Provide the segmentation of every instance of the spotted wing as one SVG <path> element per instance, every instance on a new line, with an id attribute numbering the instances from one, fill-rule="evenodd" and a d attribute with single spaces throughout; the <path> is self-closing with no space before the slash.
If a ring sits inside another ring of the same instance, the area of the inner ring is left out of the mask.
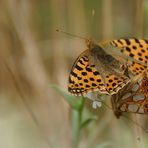
<path id="1" fill-rule="evenodd" d="M 108 93 L 105 88 L 102 77 L 101 76 L 99 72 L 99 71 L 96 70 L 95 65 L 89 63 L 89 59 L 87 55 L 87 50 L 82 53 L 75 62 L 71 70 L 69 77 L 68 91 L 73 94 L 76 95 L 83 95 L 89 92 L 94 91 L 101 91 L 99 92 L 104 93 L 108 94 Z"/>
<path id="2" fill-rule="evenodd" d="M 132 74 L 136 75 L 142 73 L 143 73 L 148 70 L 148 40 L 132 38 L 130 39 L 121 39 L 115 40 L 108 42 L 102 43 L 102 45 L 106 51 L 111 52 L 109 53 L 113 55 L 117 58 L 118 57 L 120 61 L 121 59 L 125 61 L 128 65 L 129 70 Z"/>
<path id="3" fill-rule="evenodd" d="M 148 62 L 148 40 L 140 39 L 133 38 L 129 39 L 124 39 L 114 40 L 110 42 L 110 44 L 120 49 L 121 52 L 126 55 L 129 56 L 142 64 L 147 66 Z"/>
<path id="4" fill-rule="evenodd" d="M 130 82 L 128 78 L 125 76 L 119 76 L 111 74 L 111 75 L 106 76 L 105 83 L 106 81 L 106 91 L 109 92 L 110 95 L 116 94 L 117 92 Z"/>
<path id="5" fill-rule="evenodd" d="M 148 99 L 145 98 L 147 97 L 142 94 L 135 94 L 135 95 L 125 99 L 124 101 L 120 102 L 119 107 L 118 107 L 121 112 L 129 112 L 141 114 L 148 114 Z"/>
<path id="6" fill-rule="evenodd" d="M 135 75 L 140 75 L 138 74 L 144 73 L 148 71 L 148 67 L 139 63 L 128 61 L 128 66 L 129 64 L 128 69 L 131 73 Z"/>
<path id="7" fill-rule="evenodd" d="M 148 114 L 148 79 L 147 75 L 143 75 L 145 76 L 139 78 L 138 76 L 137 79 L 137 80 L 128 87 L 123 96 L 122 94 L 121 97 L 116 104 L 116 109 L 118 110 L 118 114 L 120 112 L 129 112 L 141 114 Z"/>

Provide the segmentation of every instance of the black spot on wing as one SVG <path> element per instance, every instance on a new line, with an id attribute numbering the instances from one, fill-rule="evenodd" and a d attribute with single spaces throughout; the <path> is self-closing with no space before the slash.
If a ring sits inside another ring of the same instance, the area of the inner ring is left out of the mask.
<path id="1" fill-rule="evenodd" d="M 76 69 L 80 71 L 84 69 L 77 64 L 75 67 Z"/>

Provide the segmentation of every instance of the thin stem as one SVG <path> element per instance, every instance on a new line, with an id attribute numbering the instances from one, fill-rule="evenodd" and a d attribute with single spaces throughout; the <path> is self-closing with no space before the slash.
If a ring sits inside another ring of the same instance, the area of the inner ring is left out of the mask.
<path id="1" fill-rule="evenodd" d="M 72 113 L 72 136 L 73 144 L 73 148 L 78 148 L 78 146 L 80 138 L 81 130 L 82 116 L 84 105 L 85 100 L 86 99 L 82 98 L 81 107 L 79 110 L 74 110 L 73 108 Z"/>

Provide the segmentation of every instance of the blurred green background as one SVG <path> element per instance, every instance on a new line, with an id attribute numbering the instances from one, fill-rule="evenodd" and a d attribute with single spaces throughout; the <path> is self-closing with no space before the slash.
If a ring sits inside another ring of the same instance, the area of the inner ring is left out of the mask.
<path id="1" fill-rule="evenodd" d="M 56 84 L 66 91 L 67 87 L 68 75 L 73 62 L 77 57 L 86 47 L 85 42 L 81 39 L 72 37 L 55 31 L 57 28 L 71 33 L 93 39 L 98 41 L 124 37 L 142 37 L 147 38 L 148 34 L 148 0 L 41 0 L 1 0 L 0 3 L 0 148 L 72 148 L 71 108 L 61 95 L 51 88 L 49 84 Z M 148 147 L 148 134 L 147 134 L 130 121 L 123 118 L 117 120 L 112 111 L 104 107 L 96 110 L 91 109 L 91 102 L 86 99 L 86 111 L 84 111 L 84 116 L 96 116 L 97 120 L 91 123 L 83 130 L 79 144 L 79 148 L 144 148 Z M 148 124 L 147 115 L 133 115 L 131 118 L 135 120 L 146 128 Z M 93 16 L 92 11 L 96 11 Z"/>

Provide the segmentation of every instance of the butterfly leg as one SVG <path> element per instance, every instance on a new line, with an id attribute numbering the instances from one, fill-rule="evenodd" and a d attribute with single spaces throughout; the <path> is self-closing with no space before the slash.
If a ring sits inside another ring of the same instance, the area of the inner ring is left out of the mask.
<path id="1" fill-rule="evenodd" d="M 125 63 L 121 65 L 121 69 L 123 70 L 123 75 L 127 76 L 129 78 L 130 77 L 129 74 L 129 66 L 127 60 Z"/>
<path id="2" fill-rule="evenodd" d="M 122 112 L 118 109 L 117 105 L 118 101 L 118 94 L 115 94 L 111 96 L 111 103 L 114 114 L 117 118 L 117 119 L 121 118 L 119 117 L 122 116 Z"/>

